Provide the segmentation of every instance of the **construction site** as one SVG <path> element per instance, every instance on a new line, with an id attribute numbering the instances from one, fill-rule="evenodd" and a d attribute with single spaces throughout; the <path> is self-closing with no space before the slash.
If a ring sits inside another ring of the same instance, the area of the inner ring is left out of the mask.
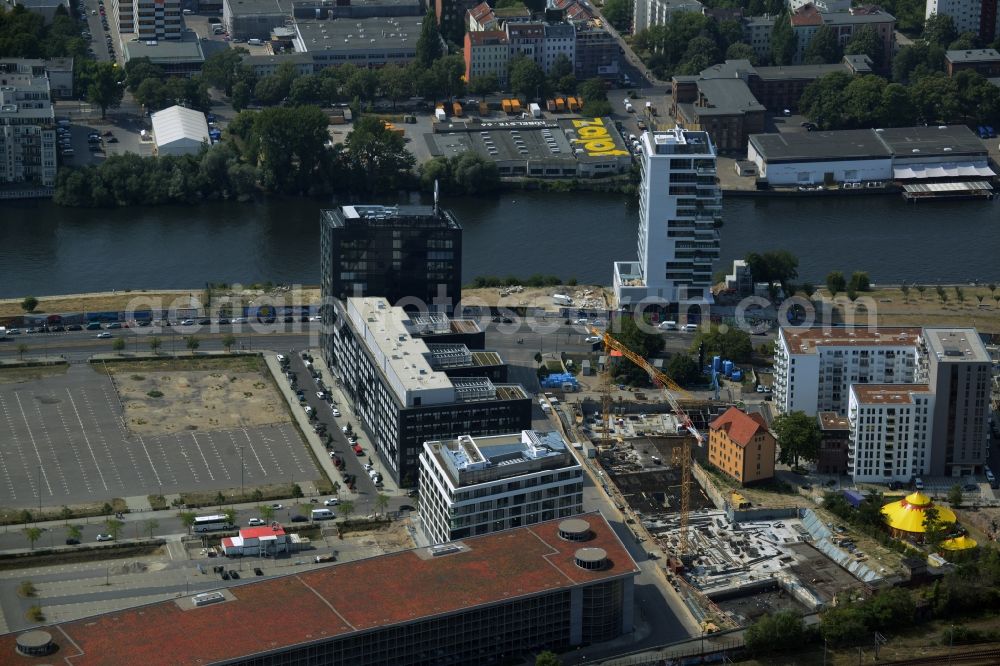
<path id="1" fill-rule="evenodd" d="M 710 423 L 733 405 L 714 400 L 678 400 L 687 394 L 644 359 L 625 349 L 608 334 L 602 335 L 606 352 L 617 351 L 644 369 L 661 389 L 647 390 L 640 401 L 619 395 L 611 400 L 612 381 L 606 376 L 599 396 L 549 394 L 565 429 L 573 432 L 573 441 L 586 442 L 587 463 L 626 519 L 637 539 L 646 543 L 651 556 L 660 557 L 665 574 L 706 630 L 749 625 L 759 616 L 789 609 L 808 614 L 836 603 L 838 595 L 867 595 L 872 589 L 904 579 L 899 564 L 880 550 L 861 548 L 842 526 L 834 524 L 802 496 L 793 494 L 772 506 L 754 506 L 741 494 L 716 481 L 705 466 Z"/>

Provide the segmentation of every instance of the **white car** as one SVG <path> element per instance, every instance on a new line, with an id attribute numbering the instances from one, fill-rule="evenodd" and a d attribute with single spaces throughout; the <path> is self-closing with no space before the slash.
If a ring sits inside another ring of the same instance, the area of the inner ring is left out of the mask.
<path id="1" fill-rule="evenodd" d="M 335 417 L 340 417 L 341 415 L 340 411 L 336 408 L 332 408 L 332 416 Z"/>
<path id="2" fill-rule="evenodd" d="M 276 360 L 280 363 L 284 363 L 286 359 L 286 357 L 285 356 L 281 354 L 277 354 L 276 356 Z"/>
<path id="3" fill-rule="evenodd" d="M 321 322 L 322 320 L 323 319 L 319 316 L 310 316 L 309 319 L 310 322 Z"/>
<path id="4" fill-rule="evenodd" d="M 341 427 L 341 429 L 344 434 L 348 433 L 350 428 L 348 427 L 350 426 L 346 425 Z"/>
<path id="5" fill-rule="evenodd" d="M 326 500 L 325 499 L 324 504 L 326 506 L 336 506 L 339 504 L 339 500 L 335 498 L 330 498 Z"/>
<path id="6" fill-rule="evenodd" d="M 317 391 L 316 394 L 317 398 L 321 400 L 325 400 L 326 398 L 326 393 L 323 391 Z"/>
<path id="7" fill-rule="evenodd" d="M 232 324 L 242 324 L 247 323 L 247 319 L 244 317 L 237 317 L 230 320 Z"/>
<path id="8" fill-rule="evenodd" d="M 275 503 L 270 506 L 274 510 L 280 510 L 284 508 L 282 504 L 278 503 Z"/>
<path id="9" fill-rule="evenodd" d="M 98 542 L 112 541 L 113 539 L 112 535 L 108 534 L 98 534 L 96 538 Z"/>
<path id="10" fill-rule="evenodd" d="M 185 319 L 180 322 L 181 327 L 182 326 L 191 326 L 195 324 L 195 321 L 192 319 Z"/>
<path id="11" fill-rule="evenodd" d="M 251 518 L 248 522 L 248 526 L 263 526 L 266 524 L 264 520 L 260 518 Z"/>
<path id="12" fill-rule="evenodd" d="M 575 323 L 579 325 L 585 325 L 589 324 L 588 319 L 584 318 L 578 318 Z"/>
<path id="13" fill-rule="evenodd" d="M 111 333 L 105 331 L 97 334 L 96 337 L 102 339 L 109 338 L 113 337 Z"/>
<path id="14" fill-rule="evenodd" d="M 585 342 L 591 344 L 596 343 L 601 341 L 603 339 L 599 336 L 589 336 L 585 338 Z"/>

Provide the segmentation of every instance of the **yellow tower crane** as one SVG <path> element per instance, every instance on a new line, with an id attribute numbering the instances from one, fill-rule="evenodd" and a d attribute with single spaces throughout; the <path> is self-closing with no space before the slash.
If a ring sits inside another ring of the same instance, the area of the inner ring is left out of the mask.
<path id="1" fill-rule="evenodd" d="M 601 336 L 607 356 L 604 371 L 604 394 L 602 398 L 604 437 L 604 445 L 610 444 L 610 385 L 611 381 L 610 356 L 612 350 L 618 351 L 626 358 L 644 370 L 655 384 L 661 387 L 681 426 L 693 436 L 700 447 L 703 443 L 703 437 L 677 400 L 674 394 L 689 395 L 669 377 L 651 365 L 641 356 L 610 335 L 609 331 L 593 328 L 592 335 Z M 692 454 L 690 439 L 685 437 L 682 444 L 681 465 L 680 555 L 687 554 L 689 542 L 688 535 Z"/>

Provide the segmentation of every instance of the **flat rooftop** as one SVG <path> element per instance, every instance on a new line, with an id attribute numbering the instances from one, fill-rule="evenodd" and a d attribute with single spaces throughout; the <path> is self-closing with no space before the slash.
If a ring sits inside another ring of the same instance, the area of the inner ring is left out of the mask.
<path id="1" fill-rule="evenodd" d="M 858 402 L 867 405 L 911 404 L 913 400 L 913 394 L 922 393 L 931 393 L 929 386 L 925 384 L 852 384 L 849 390 L 857 396 Z"/>
<path id="2" fill-rule="evenodd" d="M 821 430 L 826 431 L 838 431 L 849 430 L 850 426 L 848 418 L 840 415 L 836 412 L 828 411 L 818 412 L 818 418 Z"/>
<path id="3" fill-rule="evenodd" d="M 891 151 L 872 130 L 841 130 L 767 134 L 754 134 L 749 137 L 749 142 L 760 155 L 770 163 L 851 159 L 889 159 L 892 155 Z"/>
<path id="4" fill-rule="evenodd" d="M 952 50 L 947 50 L 945 55 L 947 60 L 953 63 L 969 63 L 992 62 L 1000 62 L 1000 52 L 994 49 L 988 48 L 986 49 Z"/>
<path id="5" fill-rule="evenodd" d="M 329 20 L 296 20 L 295 27 L 307 51 L 330 51 L 367 50 L 375 48 L 415 49 L 420 33 L 423 16 L 415 17 L 404 17 L 340 18 Z"/>
<path id="6" fill-rule="evenodd" d="M 961 361 L 985 363 L 990 363 L 991 359 L 980 336 L 976 330 L 971 328 L 962 329 L 924 328 L 923 337 L 929 352 L 935 355 L 939 361 L 952 362 Z"/>
<path id="7" fill-rule="evenodd" d="M 326 641 L 336 638 L 475 608 L 637 574 L 640 569 L 599 512 L 577 516 L 589 523 L 591 538 L 583 542 L 566 541 L 559 536 L 560 520 L 464 539 L 455 551 L 435 556 L 431 548 L 420 548 L 229 587 L 226 601 L 199 607 L 170 600 L 47 627 L 58 650 L 58 660 L 80 666 L 117 666 L 121 664 L 197 666 Z M 608 566 L 600 570 L 585 570 L 574 562 L 577 549 L 596 547 L 606 550 Z M 29 659 L 15 656 L 16 634 L 0 635 L 0 651 L 11 664 Z"/>
<path id="8" fill-rule="evenodd" d="M 766 111 L 765 107 L 756 99 L 745 82 L 740 79 L 723 79 L 707 79 L 698 81 L 698 89 L 708 103 L 710 107 L 699 106 L 695 105 L 692 110 L 698 115 L 726 115 L 743 113 L 753 111 Z"/>
<path id="9" fill-rule="evenodd" d="M 438 343 L 428 342 L 428 346 L 432 368 L 443 370 L 472 367 L 491 367 L 504 365 L 500 354 L 494 351 L 472 351 L 465 344 L 457 343 Z"/>
<path id="10" fill-rule="evenodd" d="M 432 228 L 441 227 L 453 229 L 462 229 L 451 212 L 433 206 L 411 205 L 386 206 L 382 205 L 349 205 L 334 209 L 325 209 L 320 212 L 324 220 L 336 227 L 362 226 L 367 227 L 409 227 Z"/>
<path id="11" fill-rule="evenodd" d="M 948 126 L 938 126 L 899 128 L 888 128 L 873 130 L 897 158 L 926 156 L 930 155 L 939 156 L 945 155 L 949 156 L 972 155 L 987 157 L 987 148 L 974 132 L 964 125 L 952 125 Z"/>
<path id="12" fill-rule="evenodd" d="M 707 132 L 676 128 L 666 131 L 644 132 L 640 138 L 643 144 L 643 151 L 651 155 L 684 155 L 715 157 L 715 151 Z"/>
<path id="13" fill-rule="evenodd" d="M 233 16 L 267 15 L 273 15 L 286 14 L 290 13 L 290 8 L 286 2 L 284 7 L 276 0 L 228 0 Z"/>
<path id="14" fill-rule="evenodd" d="M 560 434 L 554 431 L 543 432 L 525 430 L 518 433 L 478 437 L 466 435 L 452 440 L 425 442 L 425 448 L 433 457 L 439 467 L 447 473 L 454 487 L 459 487 L 494 481 L 520 475 L 541 469 L 539 464 L 529 465 L 533 462 L 543 465 L 547 460 L 567 466 L 576 465 L 575 459 L 568 455 L 568 446 Z M 475 474 L 478 472 L 494 472 L 491 474 Z"/>
<path id="15" fill-rule="evenodd" d="M 875 329 L 859 327 L 825 328 L 820 327 L 803 329 L 782 327 L 779 334 L 791 354 L 815 354 L 818 348 L 829 346 L 884 346 L 889 347 L 916 346 L 921 332 L 920 328 L 898 327 L 882 327 Z"/>
<path id="16" fill-rule="evenodd" d="M 191 39 L 148 41 L 124 41 L 124 54 L 126 62 L 135 58 L 148 57 L 152 62 L 161 64 L 178 63 L 204 62 L 205 57 L 199 39 Z"/>

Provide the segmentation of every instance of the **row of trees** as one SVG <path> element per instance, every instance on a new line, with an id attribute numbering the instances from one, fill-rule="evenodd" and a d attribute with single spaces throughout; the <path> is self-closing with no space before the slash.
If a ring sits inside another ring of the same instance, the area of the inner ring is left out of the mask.
<path id="1" fill-rule="evenodd" d="M 80 34 L 79 26 L 62 5 L 57 6 L 53 20 L 48 24 L 40 14 L 26 10 L 23 5 L 17 4 L 10 11 L 0 12 L 0 55 L 6 57 L 29 58 L 50 58 L 72 56 L 80 59 L 87 53 L 88 43 Z"/>
<path id="2" fill-rule="evenodd" d="M 420 165 L 419 172 L 422 187 L 426 190 L 432 190 L 435 182 L 438 182 L 442 193 L 463 195 L 484 194 L 491 193 L 499 187 L 500 181 L 499 171 L 496 163 L 472 151 L 466 151 L 454 157 L 438 156 Z"/>
<path id="3" fill-rule="evenodd" d="M 189 77 L 167 76 L 162 68 L 154 64 L 146 57 L 131 59 L 125 67 L 125 85 L 137 102 L 145 106 L 151 113 L 177 104 L 204 112 L 209 111 L 211 104 L 208 82 L 200 75 Z"/>

